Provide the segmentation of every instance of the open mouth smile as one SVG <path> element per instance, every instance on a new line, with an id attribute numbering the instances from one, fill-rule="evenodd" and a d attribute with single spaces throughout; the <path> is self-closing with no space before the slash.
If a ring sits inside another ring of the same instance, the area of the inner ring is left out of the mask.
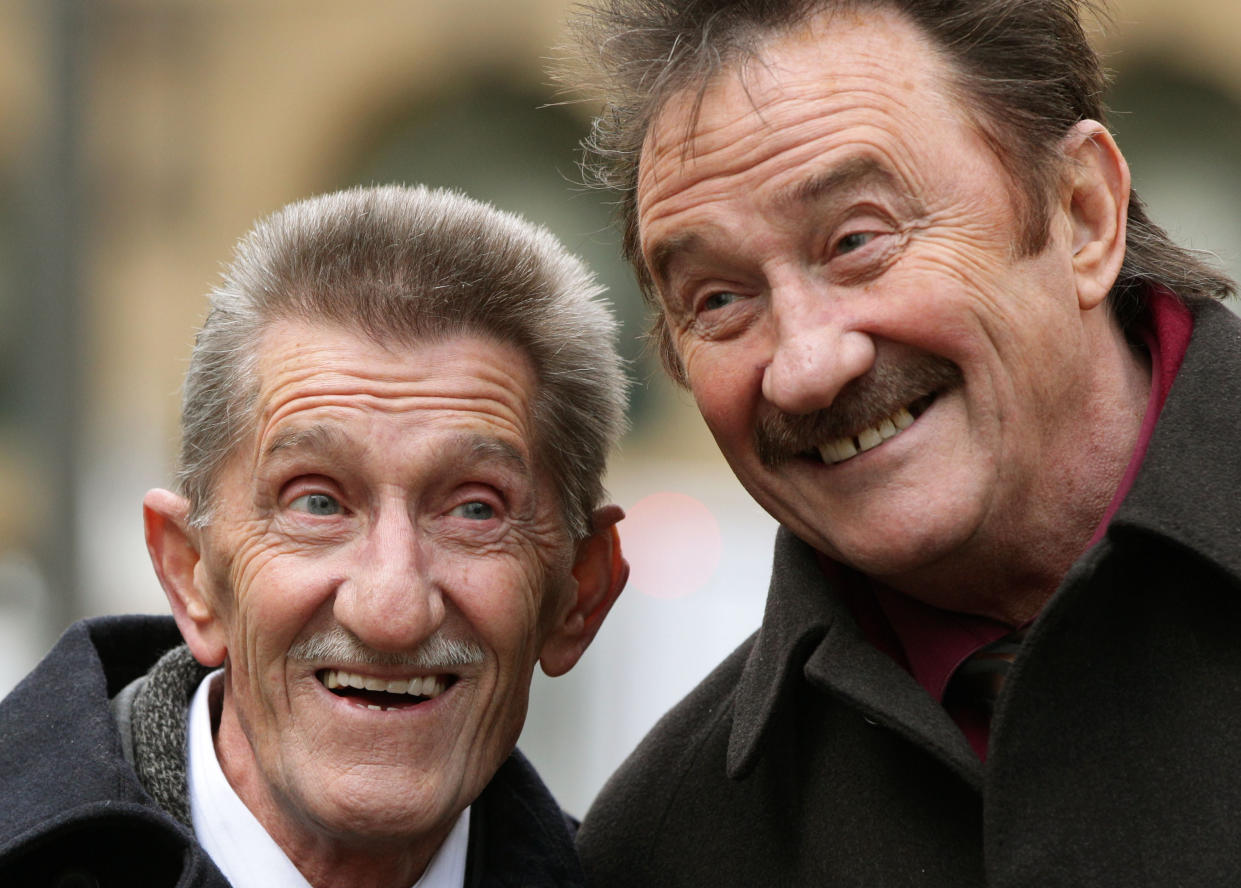
<path id="1" fill-rule="evenodd" d="M 364 675 L 337 669 L 324 669 L 317 672 L 316 676 L 327 689 L 337 696 L 351 700 L 359 707 L 379 711 L 399 711 L 427 702 L 443 693 L 456 682 L 458 676 L 449 674 L 427 675 L 390 679 Z"/>
<path id="2" fill-rule="evenodd" d="M 921 416 L 935 399 L 938 394 L 930 393 L 902 407 L 873 425 L 864 428 L 852 435 L 834 439 L 818 446 L 817 454 L 825 464 L 833 465 L 846 461 L 895 437 L 908 428 Z"/>

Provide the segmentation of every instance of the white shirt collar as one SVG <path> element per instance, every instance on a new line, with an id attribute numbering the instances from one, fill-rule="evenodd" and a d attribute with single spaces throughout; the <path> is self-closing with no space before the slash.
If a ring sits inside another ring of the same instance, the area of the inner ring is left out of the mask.
<path id="1" fill-rule="evenodd" d="M 209 697 L 212 684 L 222 681 L 223 670 L 216 670 L 203 680 L 191 701 L 187 729 L 187 774 L 192 823 L 197 840 L 234 888 L 307 888 L 311 886 L 236 794 L 224 775 L 215 755 Z M 432 858 L 422 876 L 412 888 L 461 888 L 464 884 L 468 845 L 470 810 L 468 806 L 458 818 L 447 838 Z"/>

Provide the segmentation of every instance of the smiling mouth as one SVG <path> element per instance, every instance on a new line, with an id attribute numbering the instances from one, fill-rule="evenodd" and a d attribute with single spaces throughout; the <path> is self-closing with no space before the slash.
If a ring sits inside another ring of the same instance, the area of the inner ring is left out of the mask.
<path id="1" fill-rule="evenodd" d="M 457 681 L 458 676 L 450 674 L 425 675 L 394 679 L 381 678 L 335 669 L 322 669 L 315 675 L 323 685 L 336 696 L 348 699 L 361 708 L 379 711 L 397 711 L 411 708 L 434 698 L 443 693 Z"/>
<path id="2" fill-rule="evenodd" d="M 827 465 L 836 465 L 874 448 L 895 437 L 908 428 L 925 412 L 937 397 L 937 393 L 933 392 L 897 410 L 877 423 L 866 427 L 852 435 L 836 438 L 820 445 L 813 451 L 804 455 L 811 457 L 817 456 Z"/>

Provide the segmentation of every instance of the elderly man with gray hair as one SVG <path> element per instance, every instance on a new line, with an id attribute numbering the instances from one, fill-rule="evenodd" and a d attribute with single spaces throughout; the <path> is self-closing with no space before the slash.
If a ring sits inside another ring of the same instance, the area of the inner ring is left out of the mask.
<path id="1" fill-rule="evenodd" d="M 615 325 L 590 274 L 544 230 L 453 193 L 388 186 L 331 194 L 288 206 L 257 225 L 241 242 L 197 340 L 185 386 L 179 492 L 152 490 L 143 501 L 147 543 L 173 617 L 109 617 L 78 623 L 0 706 L 0 884 L 428 888 L 504 885 L 575 886 L 583 884 L 572 846 L 572 826 L 515 745 L 524 721 L 533 667 L 558 676 L 577 663 L 624 584 L 627 572 L 614 529 L 621 511 L 603 501 L 604 460 L 623 428 L 624 380 L 614 347 Z"/>

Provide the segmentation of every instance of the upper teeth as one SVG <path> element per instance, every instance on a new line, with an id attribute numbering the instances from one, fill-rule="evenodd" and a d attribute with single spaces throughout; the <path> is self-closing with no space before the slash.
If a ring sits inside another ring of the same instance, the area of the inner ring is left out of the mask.
<path id="1" fill-rule="evenodd" d="M 834 464 L 850 458 L 861 452 L 871 449 L 913 424 L 914 418 L 907 408 L 902 407 L 889 417 L 884 419 L 875 426 L 864 429 L 855 436 L 840 438 L 821 445 L 819 449 L 821 457 L 825 463 Z"/>
<path id="2" fill-rule="evenodd" d="M 340 670 L 330 669 L 325 672 L 323 682 L 330 689 L 345 687 L 398 694 L 406 694 L 430 698 L 439 695 L 445 690 L 446 684 L 443 678 L 436 676 L 413 677 L 408 679 L 383 679 Z"/>

